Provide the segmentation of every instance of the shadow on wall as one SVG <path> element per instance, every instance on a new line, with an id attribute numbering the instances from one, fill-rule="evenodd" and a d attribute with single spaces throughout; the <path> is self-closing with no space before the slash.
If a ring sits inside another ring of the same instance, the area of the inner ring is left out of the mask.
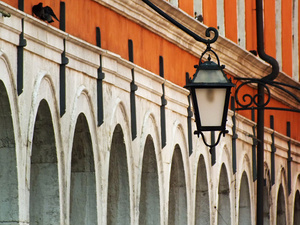
<path id="1" fill-rule="evenodd" d="M 142 167 L 141 186 L 140 199 L 140 204 L 139 225 L 160 224 L 160 198 L 159 194 L 158 173 L 157 164 L 154 146 L 152 137 L 149 134 L 145 144 L 144 151 Z"/>
<path id="2" fill-rule="evenodd" d="M 46 100 L 41 100 L 36 117 L 33 136 L 31 163 L 30 186 L 30 224 L 34 225 L 43 224 L 59 224 L 60 222 L 59 186 L 58 175 L 57 157 L 54 132 L 50 110 Z"/>
<path id="3" fill-rule="evenodd" d="M 87 121 L 85 116 L 81 113 L 78 117 L 75 130 L 73 141 L 72 153 L 71 170 L 71 179 L 70 202 L 70 224 L 75 225 L 92 225 L 97 224 L 97 215 L 96 192 L 96 185 L 95 172 L 93 152 L 91 138 Z"/>
<path id="4" fill-rule="evenodd" d="M 187 217 L 187 201 L 186 186 L 183 162 L 181 151 L 179 145 L 176 145 L 174 150 L 172 162 L 171 167 L 170 181 L 169 200 L 168 225 L 179 225 L 188 224 Z"/>
<path id="5" fill-rule="evenodd" d="M 124 224 L 130 224 L 130 205 L 129 190 L 128 169 L 127 162 L 126 147 L 124 141 L 124 137 L 122 129 L 120 125 L 117 125 L 114 131 L 112 141 L 110 154 L 109 171 L 108 187 L 107 212 L 107 225 Z"/>
<path id="6" fill-rule="evenodd" d="M 0 167 L 0 208 L 0 223 L 5 222 L 11 224 L 17 224 L 19 219 L 18 196 L 18 187 L 16 157 L 15 141 L 14 134 L 10 105 L 6 89 L 2 81 L 0 79 Z"/>

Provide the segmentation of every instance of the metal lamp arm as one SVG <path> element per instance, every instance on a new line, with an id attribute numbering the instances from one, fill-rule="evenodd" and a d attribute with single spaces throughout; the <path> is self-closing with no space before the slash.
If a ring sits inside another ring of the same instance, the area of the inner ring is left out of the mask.
<path id="1" fill-rule="evenodd" d="M 155 5 L 150 1 L 148 0 L 141 0 L 145 3 L 155 11 L 158 13 L 170 22 L 179 28 L 186 33 L 191 36 L 196 40 L 203 43 L 208 44 L 213 43 L 218 39 L 219 35 L 219 34 L 216 28 L 210 27 L 207 28 L 205 33 L 206 37 L 210 37 L 212 31 L 214 34 L 214 35 L 212 39 L 205 39 L 196 34 L 187 28 L 171 17 Z"/>

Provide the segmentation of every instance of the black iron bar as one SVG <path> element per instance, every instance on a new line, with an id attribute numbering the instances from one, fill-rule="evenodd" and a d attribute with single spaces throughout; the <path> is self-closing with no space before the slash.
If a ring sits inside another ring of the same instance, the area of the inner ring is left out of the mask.
<path id="1" fill-rule="evenodd" d="M 290 196 L 291 193 L 291 164 L 292 160 L 291 153 L 291 139 L 290 139 L 288 141 L 288 148 L 287 165 L 288 181 L 288 192 Z M 291 131 L 290 122 L 287 122 L 287 135 L 289 138 L 291 138 Z"/>
<path id="2" fill-rule="evenodd" d="M 256 136 L 256 125 L 253 125 L 252 128 L 253 135 L 252 140 L 253 144 L 252 142 L 252 165 L 253 177 L 253 181 L 256 181 L 257 179 L 257 165 L 256 161 L 257 159 L 256 155 L 257 145 L 258 142 Z M 251 112 L 251 120 L 255 122 L 255 111 L 252 107 Z"/>
<path id="3" fill-rule="evenodd" d="M 257 221 L 256 225 L 262 225 L 263 223 L 263 207 L 264 185 L 264 108 L 259 108 L 257 111 L 257 140 L 258 138 L 257 147 Z M 258 87 L 258 96 L 259 94 L 258 100 L 259 104 L 263 104 L 264 102 L 264 88 L 263 86 L 259 84 Z"/>
<path id="4" fill-rule="evenodd" d="M 60 19 L 59 26 L 60 30 L 65 31 L 66 31 L 66 7 L 65 2 L 60 2 Z"/>
<path id="5" fill-rule="evenodd" d="M 232 122 L 233 123 L 232 130 L 232 162 L 233 174 L 237 173 L 236 172 L 236 141 L 238 137 L 237 133 L 236 132 L 236 119 L 235 104 L 235 100 L 233 96 L 231 98 L 231 110 L 233 111 Z"/>
<path id="6" fill-rule="evenodd" d="M 102 70 L 102 56 L 100 53 L 99 57 L 100 65 L 97 71 L 97 125 L 100 126 L 104 123 L 104 109 L 103 104 L 104 106 L 103 99 L 103 81 L 105 77 L 105 75 Z M 96 27 L 96 45 L 101 48 L 101 31 L 100 27 Z"/>
<path id="7" fill-rule="evenodd" d="M 216 149 L 214 145 L 213 148 L 212 146 L 210 150 L 211 156 L 211 165 L 213 166 L 216 162 Z M 215 143 L 215 131 L 212 131 L 210 132 L 211 136 L 211 143 Z"/>
<path id="8" fill-rule="evenodd" d="M 19 36 L 19 46 L 17 46 L 17 94 L 20 95 L 21 95 L 23 91 L 24 69 L 24 48 L 27 44 L 26 38 L 25 40 L 24 37 L 24 19 L 22 19 L 22 31 Z"/>
<path id="9" fill-rule="evenodd" d="M 272 114 L 270 117 L 270 127 L 273 131 L 271 135 L 272 140 L 271 149 L 271 184 L 274 185 L 275 183 L 275 154 L 276 150 L 275 143 L 274 124 L 274 117 Z"/>
<path id="10" fill-rule="evenodd" d="M 18 0 L 18 8 L 19 10 L 24 11 L 24 0 Z"/>
<path id="11" fill-rule="evenodd" d="M 187 118 L 188 134 L 188 142 L 189 150 L 189 154 L 190 156 L 193 152 L 193 148 L 192 131 L 192 118 L 193 114 L 191 105 L 190 94 L 188 97 L 188 103 L 189 105 L 187 109 L 187 116 L 188 114 Z M 186 76 L 189 77 L 189 73 L 187 71 Z"/>
<path id="12" fill-rule="evenodd" d="M 137 136 L 137 124 L 136 109 L 136 105 L 135 92 L 137 91 L 138 87 L 135 83 L 135 77 L 134 68 L 132 68 L 131 71 L 132 76 L 132 80 L 130 84 L 130 103 L 131 121 L 131 128 L 132 140 L 134 140 Z M 128 41 L 128 49 L 129 61 L 133 63 L 134 63 L 133 44 L 133 42 L 130 38 Z"/>
<path id="13" fill-rule="evenodd" d="M 167 105 L 167 101 L 165 98 L 165 85 L 163 82 L 162 87 L 161 105 L 160 107 L 161 117 L 161 145 L 163 149 L 165 147 L 167 143 L 166 136 L 166 113 L 165 106 Z M 159 56 L 159 73 L 162 78 L 164 78 L 164 61 L 162 56 Z"/>

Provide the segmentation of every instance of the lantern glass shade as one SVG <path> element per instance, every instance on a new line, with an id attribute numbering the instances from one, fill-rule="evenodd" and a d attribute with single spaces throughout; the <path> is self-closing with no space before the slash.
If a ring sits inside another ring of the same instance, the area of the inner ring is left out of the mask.
<path id="1" fill-rule="evenodd" d="M 197 100 L 199 112 L 199 114 L 201 122 L 201 126 L 206 127 L 212 126 L 215 127 L 221 127 L 222 125 L 223 116 L 224 112 L 224 108 L 226 93 L 226 88 L 214 88 L 216 89 L 208 88 L 202 88 L 200 89 L 196 89 L 195 92 Z"/>

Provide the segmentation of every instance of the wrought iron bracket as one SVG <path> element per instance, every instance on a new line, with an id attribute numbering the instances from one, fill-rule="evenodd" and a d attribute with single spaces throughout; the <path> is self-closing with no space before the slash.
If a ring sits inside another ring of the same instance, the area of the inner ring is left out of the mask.
<path id="1" fill-rule="evenodd" d="M 290 88 L 297 91 L 300 91 L 300 87 L 295 86 L 287 84 L 280 82 L 264 79 L 241 78 L 234 78 L 235 80 L 240 81 L 246 81 L 238 85 L 236 85 L 235 98 L 235 102 L 236 102 L 238 106 L 236 109 L 237 111 L 242 110 L 262 109 L 269 110 L 278 110 L 285 111 L 300 112 L 300 109 L 296 109 L 276 107 L 267 107 L 271 99 L 271 92 L 269 86 L 276 88 L 284 92 L 290 96 L 296 101 L 300 104 L 300 98 L 295 94 L 291 91 L 286 88 Z M 263 86 L 263 87 L 265 91 L 264 93 L 266 97 L 266 99 L 263 104 L 259 104 L 258 98 L 260 97 L 260 94 L 258 93 L 254 95 L 253 96 L 247 93 L 242 96 L 242 99 L 239 98 L 239 92 L 241 89 L 250 84 L 255 84 Z"/>
<path id="2" fill-rule="evenodd" d="M 208 142 L 207 142 L 203 132 L 201 131 L 195 131 L 194 134 L 198 135 L 199 138 L 200 134 L 202 138 L 205 145 L 210 148 L 209 150 L 211 154 L 212 152 L 211 153 L 212 149 L 212 148 L 218 145 L 220 141 L 221 135 L 223 135 L 223 137 L 230 131 L 226 130 L 222 130 L 224 131 L 220 131 L 216 142 L 214 143 L 208 144 Z"/>

